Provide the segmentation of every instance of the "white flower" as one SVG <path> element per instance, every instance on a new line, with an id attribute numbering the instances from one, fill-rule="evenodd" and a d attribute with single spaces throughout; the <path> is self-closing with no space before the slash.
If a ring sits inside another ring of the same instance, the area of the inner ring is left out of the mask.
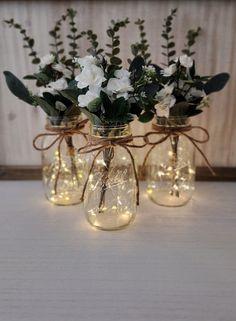
<path id="1" fill-rule="evenodd" d="M 98 61 L 94 56 L 90 55 L 80 58 L 74 58 L 74 62 L 78 63 L 81 67 L 84 67 L 92 65 L 96 65 L 98 62 Z"/>
<path id="2" fill-rule="evenodd" d="M 59 64 L 55 64 L 51 67 L 55 70 L 62 73 L 66 78 L 71 78 L 72 72 L 72 71 L 66 68 L 65 65 L 61 64 L 63 63 L 57 63 Z"/>
<path id="3" fill-rule="evenodd" d="M 177 68 L 176 64 L 171 64 L 171 65 L 167 67 L 162 70 L 161 69 L 161 74 L 165 77 L 169 77 L 175 73 L 177 69 Z"/>
<path id="4" fill-rule="evenodd" d="M 95 87 L 90 87 L 88 91 L 83 95 L 79 95 L 78 98 L 79 106 L 82 107 L 87 107 L 89 103 L 100 96 L 100 94 L 101 88 Z"/>
<path id="5" fill-rule="evenodd" d="M 195 88 L 191 88 L 189 92 L 187 93 L 186 98 L 187 100 L 192 98 L 194 97 L 198 98 L 201 97 L 205 97 L 206 95 L 204 91 L 202 90 L 198 90 Z"/>
<path id="6" fill-rule="evenodd" d="M 151 65 L 147 66 L 143 66 L 143 70 L 145 70 L 147 72 L 152 74 L 153 72 L 155 75 L 156 72 L 155 67 Z"/>
<path id="7" fill-rule="evenodd" d="M 179 57 L 180 64 L 186 68 L 191 68 L 193 64 L 193 62 L 192 58 L 186 55 L 183 55 Z"/>
<path id="8" fill-rule="evenodd" d="M 120 70 L 116 70 L 114 73 L 114 76 L 119 79 L 129 78 L 130 76 L 130 72 L 125 69 L 118 69 Z"/>
<path id="9" fill-rule="evenodd" d="M 174 89 L 174 88 L 173 84 L 169 85 L 164 85 L 164 89 L 163 87 L 158 93 L 157 91 L 156 98 L 156 99 L 161 100 L 167 96 L 172 94 L 172 93 Z"/>
<path id="10" fill-rule="evenodd" d="M 68 87 L 67 82 L 65 79 L 66 78 L 61 77 L 63 78 L 61 78 L 54 82 L 49 83 L 48 86 L 49 87 L 55 90 L 59 91 L 67 88 Z"/>
<path id="11" fill-rule="evenodd" d="M 164 98 L 158 103 L 155 105 L 156 113 L 158 117 L 164 117 L 168 118 L 169 116 L 169 112 L 171 107 L 173 107 L 176 101 L 176 99 L 173 95 L 169 95 Z"/>
<path id="12" fill-rule="evenodd" d="M 77 82 L 77 84 L 78 88 L 82 89 L 87 87 L 89 86 L 93 86 L 100 87 L 102 84 L 106 79 L 104 76 L 104 74 L 103 70 L 99 67 L 95 65 L 88 65 L 84 67 L 81 72 L 75 79 Z"/>
<path id="13" fill-rule="evenodd" d="M 127 101 L 128 97 L 128 92 L 130 92 L 134 90 L 130 83 L 130 79 L 129 78 L 130 74 L 131 73 L 124 69 L 120 69 L 115 71 L 114 76 L 117 78 L 110 78 L 105 89 L 105 90 L 108 94 L 109 95 L 116 94 L 117 96 L 117 98 L 122 97 L 124 97 Z"/>
<path id="14" fill-rule="evenodd" d="M 45 68 L 44 67 L 53 63 L 55 59 L 55 56 L 51 54 L 48 54 L 44 56 L 45 57 L 40 58 L 40 63 L 39 65 L 41 68 Z"/>
<path id="15" fill-rule="evenodd" d="M 53 88 L 45 87 L 40 87 L 39 91 L 38 92 L 38 96 L 43 97 L 43 93 L 48 93 L 55 94 L 55 92 Z"/>
<path id="16" fill-rule="evenodd" d="M 61 78 L 54 82 L 50 82 L 47 86 L 48 87 L 41 87 L 39 91 L 39 96 L 43 96 L 43 93 L 47 92 L 52 94 L 56 94 L 58 90 L 59 91 L 65 89 L 68 87 L 67 82 L 64 78 Z"/>

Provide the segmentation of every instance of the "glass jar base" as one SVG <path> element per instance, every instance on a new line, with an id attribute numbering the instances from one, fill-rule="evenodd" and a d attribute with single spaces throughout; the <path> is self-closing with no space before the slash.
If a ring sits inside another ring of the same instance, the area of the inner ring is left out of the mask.
<path id="1" fill-rule="evenodd" d="M 120 214 L 108 212 L 107 213 L 103 213 L 92 215 L 88 215 L 87 213 L 87 219 L 90 225 L 100 230 L 109 231 L 120 230 L 125 228 L 133 222 L 135 218 L 135 214 L 133 213 L 126 213 Z"/>
<path id="2" fill-rule="evenodd" d="M 77 205 L 81 203 L 82 203 L 81 199 L 65 196 L 60 195 L 54 196 L 56 195 L 51 196 L 45 195 L 48 201 L 53 204 L 59 206 L 64 206 Z"/>
<path id="3" fill-rule="evenodd" d="M 148 192 L 149 199 L 156 204 L 161 206 L 170 207 L 180 207 L 185 205 L 191 200 L 192 196 L 193 195 L 186 192 L 180 192 L 179 196 L 174 195 L 170 195 L 169 191 L 159 191 L 148 189 L 147 194 Z"/>

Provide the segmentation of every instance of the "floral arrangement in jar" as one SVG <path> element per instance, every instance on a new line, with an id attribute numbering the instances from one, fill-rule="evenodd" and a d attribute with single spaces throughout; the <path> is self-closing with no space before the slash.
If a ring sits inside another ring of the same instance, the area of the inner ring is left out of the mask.
<path id="1" fill-rule="evenodd" d="M 68 8 L 66 14 L 56 21 L 54 28 L 49 33 L 51 39 L 51 52 L 40 58 L 35 48 L 35 40 L 29 36 L 26 30 L 22 25 L 15 22 L 13 18 L 4 22 L 11 28 L 15 28 L 22 35 L 25 49 L 29 51 L 29 56 L 33 64 L 38 66 L 36 73 L 24 76 L 23 79 L 27 80 L 34 81 L 37 89 L 33 94 L 18 78 L 9 71 L 4 71 L 4 73 L 8 87 L 13 94 L 21 100 L 34 107 L 39 106 L 47 115 L 46 133 L 38 135 L 34 141 L 34 147 L 42 152 L 42 161 L 43 181 L 46 197 L 55 204 L 60 205 L 69 205 L 81 202 L 81 194 L 85 177 L 85 166 L 76 151 L 83 141 L 83 134 L 81 131 L 86 121 L 81 119 L 81 111 L 77 106 L 77 102 L 71 100 L 71 91 L 77 96 L 75 82 L 75 75 L 78 67 L 74 60 L 78 53 L 78 39 L 85 36 L 94 44 L 94 35 L 90 30 L 79 33 L 75 23 L 76 11 Z M 67 21 L 69 22 L 70 32 L 67 36 L 69 40 L 69 51 L 66 55 L 61 35 L 61 30 L 62 24 Z M 38 139 L 43 138 L 42 146 L 38 146 Z"/>
<path id="2" fill-rule="evenodd" d="M 136 98 L 142 110 L 139 116 L 140 122 L 149 122 L 154 118 L 155 120 L 152 126 L 154 131 L 146 134 L 145 139 L 146 143 L 151 146 L 145 158 L 144 163 L 146 166 L 146 175 L 148 183 L 148 194 L 153 201 L 161 205 L 170 206 L 181 206 L 188 202 L 193 194 L 195 170 L 193 150 L 198 150 L 204 158 L 207 163 L 208 167 L 212 170 L 206 157 L 199 147 L 197 143 L 203 143 L 209 140 L 209 134 L 204 128 L 190 125 L 190 117 L 200 114 L 204 108 L 209 106 L 209 94 L 222 90 L 229 79 L 229 74 L 225 73 L 221 73 L 213 76 L 200 76 L 196 71 L 195 61 L 192 57 L 195 53 L 192 48 L 201 30 L 200 26 L 196 30 L 192 29 L 187 32 L 186 43 L 181 56 L 176 57 L 174 37 L 172 33 L 172 25 L 177 9 L 173 9 L 170 14 L 164 21 L 162 34 L 165 44 L 161 46 L 165 52 L 162 53 L 166 60 L 163 68 L 148 61 L 149 55 L 147 55 L 148 46 L 145 39 L 141 39 L 144 46 L 133 46 L 132 51 L 135 56 L 131 64 L 134 73 Z M 199 130 L 203 131 L 205 135 L 205 139 L 195 138 L 191 135 L 194 130 Z M 145 35 L 142 28 L 141 32 Z"/>
<path id="3" fill-rule="evenodd" d="M 79 65 L 80 72 L 75 78 L 76 84 L 81 92 L 77 97 L 80 110 L 86 115 L 91 122 L 91 131 L 88 144 L 84 147 L 79 149 L 79 153 L 84 154 L 90 158 L 90 168 L 88 178 L 84 188 L 84 205 L 88 221 L 94 226 L 100 229 L 110 230 L 122 228 L 126 226 L 134 219 L 136 212 L 136 206 L 138 202 L 138 180 L 133 157 L 129 147 L 133 147 L 132 136 L 130 131 L 129 124 L 139 112 L 139 107 L 135 100 L 134 93 L 134 89 L 131 77 L 131 72 L 122 67 L 122 61 L 119 57 L 119 52 L 120 38 L 118 33 L 120 29 L 126 27 L 129 22 L 128 18 L 123 20 L 111 21 L 111 26 L 107 29 L 107 34 L 110 40 L 107 45 L 108 51 L 103 55 L 97 54 L 94 49 L 94 55 L 90 55 L 80 58 L 75 58 L 75 62 Z"/>

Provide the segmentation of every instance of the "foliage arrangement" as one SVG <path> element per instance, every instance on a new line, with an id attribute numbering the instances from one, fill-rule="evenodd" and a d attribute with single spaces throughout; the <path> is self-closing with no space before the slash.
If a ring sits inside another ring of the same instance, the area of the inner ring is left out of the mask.
<path id="1" fill-rule="evenodd" d="M 135 100 L 133 92 L 134 90 L 130 72 L 122 67 L 122 61 L 119 57 L 120 49 L 119 50 L 120 40 L 118 33 L 121 28 L 125 28 L 129 22 L 128 18 L 123 20 L 111 21 L 111 26 L 108 28 L 107 33 L 110 41 L 106 44 L 107 52 L 105 52 L 105 56 L 100 55 L 101 50 L 97 52 L 93 51 L 94 55 L 87 56 L 75 59 L 80 69 L 80 73 L 75 79 L 78 88 L 82 91 L 78 96 L 78 103 L 81 110 L 90 120 L 92 123 L 97 124 L 116 125 L 130 122 L 134 119 L 134 115 L 139 112 L 139 107 Z"/>
<path id="2" fill-rule="evenodd" d="M 26 86 L 14 75 L 9 71 L 5 71 L 4 73 L 8 87 L 13 94 L 25 102 L 33 106 L 40 106 L 47 115 L 50 116 L 59 118 L 75 116 L 80 114 L 80 111 L 76 105 L 75 102 L 68 98 L 68 94 L 71 99 L 71 92 L 74 92 L 74 82 L 76 70 L 78 67 L 74 60 L 75 57 L 78 56 L 78 40 L 85 35 L 90 36 L 90 33 L 86 32 L 79 33 L 75 23 L 76 11 L 68 8 L 66 14 L 56 21 L 54 28 L 48 33 L 52 39 L 50 45 L 51 49 L 50 53 L 40 58 L 34 48 L 35 43 L 34 39 L 30 37 L 22 26 L 13 20 L 15 19 L 5 20 L 5 22 L 8 26 L 19 30 L 23 37 L 24 45 L 23 47 L 29 50 L 29 56 L 32 57 L 32 63 L 38 66 L 38 70 L 33 74 L 24 76 L 23 79 L 33 80 L 38 89 L 37 93 L 30 92 Z M 67 20 L 68 20 L 70 28 L 70 32 L 67 36 L 69 43 L 70 50 L 67 55 L 64 52 L 64 45 L 60 35 L 62 23 Z"/>
<path id="3" fill-rule="evenodd" d="M 195 69 L 195 62 L 192 57 L 195 53 L 192 49 L 201 31 L 200 27 L 188 31 L 186 35 L 186 42 L 180 56 L 175 58 L 176 54 L 173 30 L 173 22 L 178 9 L 172 9 L 163 24 L 162 37 L 164 41 L 162 54 L 166 61 L 163 68 L 151 62 L 148 43 L 144 26 L 144 20 L 138 19 L 135 23 L 138 27 L 140 40 L 130 46 L 134 59 L 129 61 L 130 65 L 129 70 L 124 69 L 119 55 L 120 51 L 120 41 L 119 32 L 121 28 L 125 28 L 129 23 L 129 18 L 115 21 L 111 19 L 111 24 L 107 30 L 108 41 L 106 51 L 99 47 L 97 36 L 92 30 L 79 32 L 75 21 L 76 11 L 68 8 L 66 13 L 57 20 L 53 29 L 48 33 L 52 39 L 50 46 L 52 51 L 41 59 L 35 49 L 35 42 L 23 27 L 12 19 L 4 21 L 8 26 L 17 29 L 23 37 L 24 48 L 28 50 L 32 63 L 38 66 L 38 70 L 31 75 L 26 75 L 23 79 L 34 80 L 38 89 L 38 93 L 31 93 L 23 83 L 9 71 L 4 72 L 7 84 L 12 93 L 20 99 L 33 106 L 40 106 L 47 115 L 58 117 L 77 115 L 82 112 L 95 124 L 117 124 L 131 122 L 137 114 L 141 122 L 148 122 L 155 116 L 168 118 L 173 116 L 186 117 L 194 116 L 202 112 L 203 107 L 208 106 L 208 96 L 213 92 L 221 90 L 225 86 L 230 76 L 226 73 L 222 73 L 215 76 L 199 76 Z M 69 24 L 70 31 L 67 37 L 70 49 L 66 55 L 61 37 L 61 27 L 66 20 Z M 90 55 L 80 58 L 78 42 L 82 37 L 86 37 L 90 44 L 87 51 Z"/>
<path id="4" fill-rule="evenodd" d="M 188 31 L 186 37 L 187 42 L 182 51 L 183 55 L 175 58 L 176 52 L 175 48 L 174 35 L 172 34 L 173 24 L 173 20 L 176 15 L 177 9 L 173 9 L 170 14 L 164 21 L 162 34 L 165 44 L 161 47 L 165 50 L 161 53 L 166 59 L 166 63 L 163 68 L 155 64 L 147 63 L 142 55 L 137 55 L 131 63 L 130 68 L 134 81 L 135 79 L 134 93 L 142 111 L 139 116 L 140 122 L 148 122 L 155 116 L 168 118 L 171 117 L 190 117 L 200 114 L 203 110 L 203 108 L 209 105 L 208 97 L 211 93 L 219 91 L 223 89 L 229 78 L 229 74 L 225 73 L 221 73 L 214 76 L 201 76 L 196 73 L 195 62 L 192 58 L 195 52 L 191 50 L 200 32 L 200 27 Z"/>

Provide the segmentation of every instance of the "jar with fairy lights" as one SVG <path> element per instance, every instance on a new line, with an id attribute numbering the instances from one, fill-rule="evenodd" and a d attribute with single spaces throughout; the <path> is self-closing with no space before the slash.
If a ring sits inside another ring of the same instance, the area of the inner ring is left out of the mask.
<path id="1" fill-rule="evenodd" d="M 171 117 L 169 119 L 161 117 L 157 117 L 157 121 L 153 125 L 154 129 L 158 130 L 163 134 L 159 134 L 158 138 L 159 144 L 154 143 L 155 148 L 153 148 L 146 162 L 146 176 L 148 187 L 147 191 L 150 199 L 157 204 L 165 206 L 181 206 L 187 203 L 191 198 L 193 194 L 195 186 L 195 173 L 194 150 L 194 146 L 188 138 L 183 133 L 189 130 L 189 118 Z M 152 144 L 152 140 L 151 135 L 149 136 L 150 144 Z"/>
<path id="2" fill-rule="evenodd" d="M 77 153 L 77 149 L 83 144 L 85 139 L 78 128 L 78 124 L 81 124 L 79 115 L 74 117 L 65 117 L 61 119 L 57 117 L 48 117 L 46 127 L 47 131 L 42 141 L 42 174 L 44 190 L 47 199 L 51 202 L 57 205 L 71 205 L 80 203 L 83 186 L 86 175 L 86 164 L 83 158 Z"/>

